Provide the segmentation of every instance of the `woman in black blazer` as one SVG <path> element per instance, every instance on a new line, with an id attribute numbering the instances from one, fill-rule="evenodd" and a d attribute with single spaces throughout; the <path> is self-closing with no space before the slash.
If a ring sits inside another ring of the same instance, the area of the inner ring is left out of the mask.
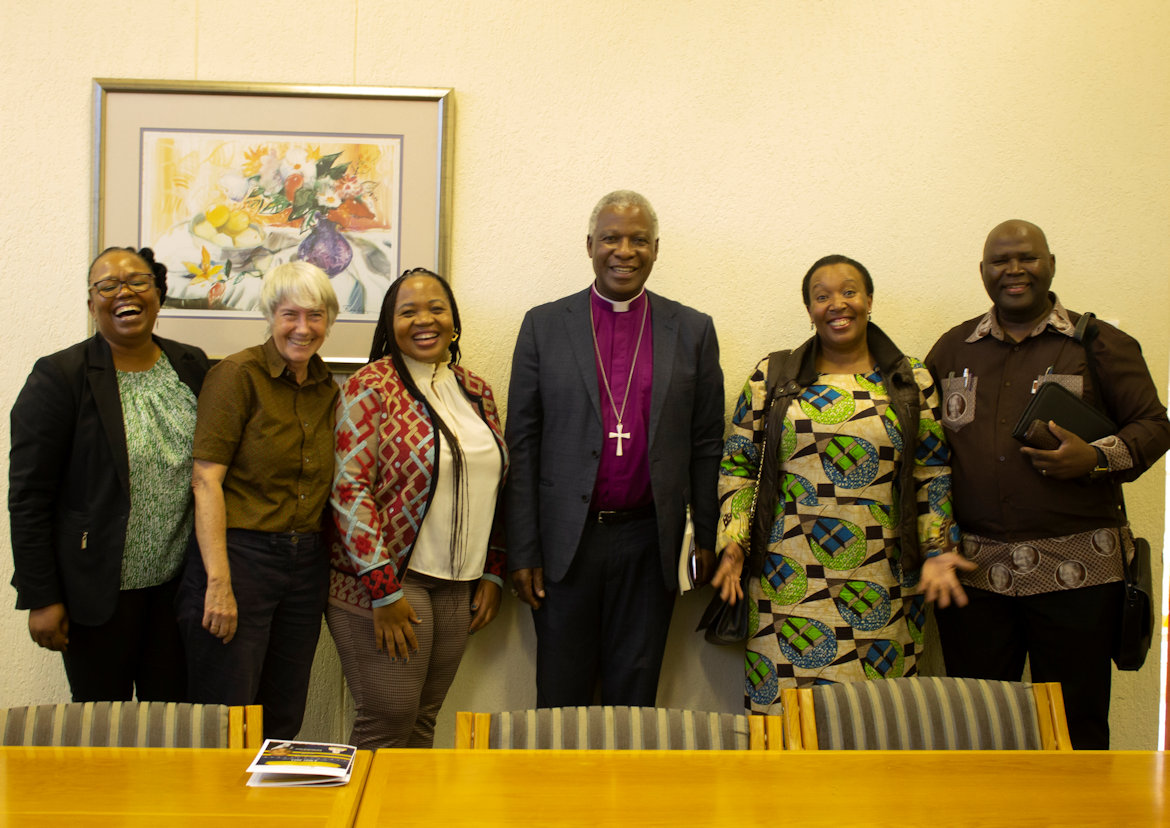
<path id="1" fill-rule="evenodd" d="M 191 451 L 196 399 L 209 364 L 202 350 L 151 335 L 166 291 L 166 270 L 149 249 L 110 248 L 95 258 L 88 275 L 88 306 L 97 330 L 93 338 L 38 360 L 12 409 L 9 502 L 18 609 L 28 609 L 30 635 L 41 647 L 62 652 L 74 702 L 123 699 L 182 701 L 186 691 L 185 662 L 173 608 L 177 579 L 192 530 Z"/>

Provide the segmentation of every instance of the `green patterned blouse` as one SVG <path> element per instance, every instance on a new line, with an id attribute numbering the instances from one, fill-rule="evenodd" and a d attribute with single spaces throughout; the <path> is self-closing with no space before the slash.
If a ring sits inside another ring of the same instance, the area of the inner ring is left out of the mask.
<path id="1" fill-rule="evenodd" d="M 150 370 L 139 372 L 117 372 L 129 461 L 131 505 L 122 565 L 121 589 L 136 589 L 159 585 L 176 576 L 181 568 L 188 539 L 193 526 L 192 465 L 192 442 L 196 419 L 196 397 L 189 387 L 181 381 L 165 355 L 161 354 Z"/>

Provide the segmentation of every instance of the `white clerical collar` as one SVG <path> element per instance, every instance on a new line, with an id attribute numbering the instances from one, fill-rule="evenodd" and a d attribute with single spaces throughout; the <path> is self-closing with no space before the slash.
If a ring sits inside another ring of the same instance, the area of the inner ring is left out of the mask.
<path id="1" fill-rule="evenodd" d="M 621 313 L 629 312 L 632 304 L 645 293 L 644 286 L 636 296 L 624 301 L 610 299 L 601 294 L 597 291 L 596 284 L 592 284 L 591 288 L 593 295 L 599 299 L 609 304 L 614 312 Z"/>

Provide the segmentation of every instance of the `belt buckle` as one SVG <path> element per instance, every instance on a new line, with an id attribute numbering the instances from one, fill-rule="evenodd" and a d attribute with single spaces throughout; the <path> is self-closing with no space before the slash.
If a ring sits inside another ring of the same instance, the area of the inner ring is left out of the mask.
<path id="1" fill-rule="evenodd" d="M 616 516 L 620 513 L 615 510 L 599 510 L 596 514 L 596 519 L 599 524 L 605 524 L 609 522 L 611 518 Z"/>

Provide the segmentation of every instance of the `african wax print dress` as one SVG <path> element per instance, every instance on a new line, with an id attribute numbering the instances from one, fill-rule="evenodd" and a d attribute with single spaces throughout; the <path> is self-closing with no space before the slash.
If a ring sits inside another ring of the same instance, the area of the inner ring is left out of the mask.
<path id="1" fill-rule="evenodd" d="M 924 598 L 914 592 L 920 572 L 902 572 L 898 533 L 898 470 L 902 461 L 902 427 L 888 399 L 877 369 L 867 375 L 822 374 L 790 402 L 779 443 L 764 449 L 782 468 L 780 500 L 765 555 L 763 575 L 749 583 L 750 634 L 745 657 L 745 705 L 755 712 L 778 713 L 780 688 L 914 675 L 923 640 Z M 747 381 L 736 408 L 722 463 L 719 487 L 721 503 L 719 550 L 731 539 L 747 549 L 749 515 L 757 478 L 764 425 L 766 358 Z M 949 453 L 938 418 L 938 397 L 929 373 L 919 360 L 910 360 L 921 395 L 915 468 L 915 498 L 924 557 L 948 547 L 957 533 L 951 517 Z"/>

